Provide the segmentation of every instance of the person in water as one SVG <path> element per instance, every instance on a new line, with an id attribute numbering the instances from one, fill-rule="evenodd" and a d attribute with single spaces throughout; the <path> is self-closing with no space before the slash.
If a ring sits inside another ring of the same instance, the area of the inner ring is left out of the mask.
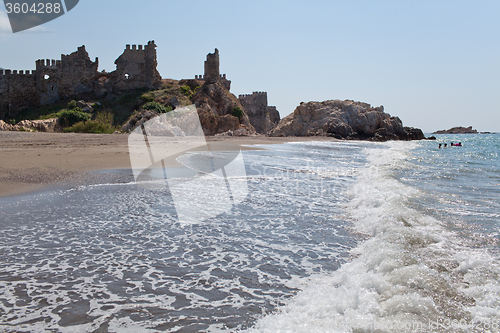
<path id="1" fill-rule="evenodd" d="M 443 148 L 442 147 L 442 144 L 440 142 L 439 144 L 439 149 Z"/>
<path id="2" fill-rule="evenodd" d="M 444 148 L 448 147 L 447 146 L 447 143 L 444 143 Z"/>

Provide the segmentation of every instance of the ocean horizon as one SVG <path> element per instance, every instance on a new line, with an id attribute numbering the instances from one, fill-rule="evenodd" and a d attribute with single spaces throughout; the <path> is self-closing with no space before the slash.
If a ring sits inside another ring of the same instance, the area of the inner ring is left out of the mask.
<path id="1" fill-rule="evenodd" d="M 135 182 L 131 170 L 105 170 L 115 181 L 75 187 L 51 189 L 0 200 L 0 330 L 7 332 L 215 332 L 225 331 L 278 332 L 498 332 L 500 321 L 500 134 L 464 134 L 460 135 L 435 135 L 438 140 L 373 142 L 360 141 L 302 142 L 256 146 L 262 150 L 241 150 L 247 176 L 232 176 L 231 182 L 247 184 L 249 194 L 231 209 L 199 222 L 184 224 L 179 221 L 169 189 L 152 189 Z M 451 142 L 461 142 L 462 147 L 451 147 Z M 447 143 L 448 148 L 439 148 L 438 143 Z M 186 198 L 197 195 L 186 190 Z"/>

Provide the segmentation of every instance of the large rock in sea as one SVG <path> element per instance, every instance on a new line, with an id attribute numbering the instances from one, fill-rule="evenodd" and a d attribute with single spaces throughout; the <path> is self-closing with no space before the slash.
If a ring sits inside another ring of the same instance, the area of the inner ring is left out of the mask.
<path id="1" fill-rule="evenodd" d="M 282 119 L 278 125 L 268 134 L 271 136 L 330 136 L 342 139 L 362 139 L 375 141 L 398 140 L 417 140 L 426 138 L 420 129 L 404 127 L 401 120 L 397 117 L 392 117 L 388 114 L 384 112 L 383 106 L 373 107 L 367 103 L 357 102 L 350 100 L 327 100 L 329 101 L 301 103 L 293 113 Z"/>
<path id="2" fill-rule="evenodd" d="M 470 126 L 466 128 L 464 127 L 454 127 L 450 129 L 446 130 L 439 130 L 431 134 L 478 134 L 478 131 L 472 128 L 472 126 Z"/>
<path id="3" fill-rule="evenodd" d="M 240 126 L 244 126 L 246 133 L 255 134 L 255 129 L 251 124 L 248 117 L 238 99 L 238 98 L 231 93 L 219 82 L 214 83 L 206 83 L 197 90 L 192 99 L 193 102 L 196 106 L 202 127 L 205 135 L 213 135 L 231 131 L 236 131 Z M 241 108 L 243 115 L 239 118 L 232 115 L 235 107 Z"/>

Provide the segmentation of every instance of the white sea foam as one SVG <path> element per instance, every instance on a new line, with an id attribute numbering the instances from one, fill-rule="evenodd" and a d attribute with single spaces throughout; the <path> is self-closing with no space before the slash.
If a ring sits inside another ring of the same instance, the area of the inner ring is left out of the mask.
<path id="1" fill-rule="evenodd" d="M 409 207 L 409 200 L 426 194 L 402 183 L 393 176 L 394 172 L 405 167 L 409 149 L 417 143 L 387 143 L 383 149 L 375 147 L 365 149 L 370 164 L 359 174 L 355 185 L 350 191 L 350 201 L 346 209 L 354 223 L 354 231 L 369 236 L 366 240 L 351 251 L 353 259 L 331 274 L 317 275 L 294 284 L 300 286 L 301 291 L 273 314 L 261 318 L 249 332 L 473 332 L 498 332 L 500 309 L 500 270 L 496 260 L 483 250 L 473 248 L 472 244 L 447 228 L 444 222 Z"/>
<path id="2" fill-rule="evenodd" d="M 314 186 L 324 184 L 332 191 L 341 192 L 345 184 L 353 179 L 348 166 L 339 158 L 339 165 L 333 165 L 334 172 L 325 167 L 331 158 L 310 165 L 295 157 L 297 147 L 288 147 L 278 157 L 259 151 L 250 151 L 249 176 L 245 178 L 237 174 L 228 177 L 229 184 L 248 181 L 249 195 L 233 209 L 207 221 L 183 226 L 178 222 L 174 205 L 166 190 L 158 186 L 152 191 L 132 183 L 91 185 L 54 193 L 45 199 L 33 202 L 28 198 L 25 205 L 14 201 L 0 212 L 2 219 L 0 270 L 0 330 L 16 332 L 71 331 L 93 331 L 106 328 L 110 331 L 167 331 L 233 329 L 250 326 L 259 314 L 269 312 L 294 294 L 304 277 L 322 271 L 331 271 L 345 260 L 345 253 L 354 243 L 353 236 L 338 224 L 327 224 L 327 219 L 340 211 L 341 198 L 332 199 Z M 187 199 L 196 196 L 197 187 L 187 187 L 184 192 Z M 283 171 L 268 170 L 267 165 L 278 166 Z M 160 184 L 157 180 L 144 178 L 147 184 Z M 306 155 L 311 147 L 305 146 L 299 153 Z M 293 173 L 296 168 L 306 172 Z"/>
<path id="3" fill-rule="evenodd" d="M 186 226 L 178 224 L 173 204 L 162 188 L 151 192 L 131 183 L 81 187 L 19 202 L 9 202 L 1 212 L 2 222 L 0 268 L 0 330 L 16 332 L 83 331 L 107 330 L 111 332 L 134 331 L 218 331 L 249 327 L 262 315 L 251 332 L 451 332 L 486 331 L 486 323 L 498 315 L 500 293 L 498 281 L 500 274 L 494 256 L 475 247 L 473 240 L 465 238 L 427 208 L 421 209 L 414 202 L 430 195 L 400 179 L 414 176 L 403 172 L 426 172 L 409 165 L 409 150 L 419 143 L 307 143 L 278 145 L 273 151 L 248 151 L 247 177 L 249 194 L 236 208 L 211 220 Z M 231 181 L 241 181 L 241 177 L 231 177 Z M 350 253 L 351 259 L 340 267 Z M 364 241 L 352 249 L 359 239 Z M 277 308 L 274 314 L 265 315 Z"/>

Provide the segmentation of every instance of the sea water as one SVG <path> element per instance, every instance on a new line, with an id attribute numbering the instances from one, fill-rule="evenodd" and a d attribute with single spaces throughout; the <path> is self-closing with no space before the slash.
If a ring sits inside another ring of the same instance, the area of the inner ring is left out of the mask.
<path id="1" fill-rule="evenodd" d="M 227 331 L 246 330 L 253 332 L 498 332 L 500 309 L 500 269 L 498 263 L 500 244 L 500 135 L 442 135 L 435 141 L 375 143 L 365 142 L 310 142 L 260 146 L 263 150 L 243 150 L 249 192 L 246 199 L 229 211 L 207 220 L 187 225 L 178 222 L 173 202 L 167 190 L 149 190 L 136 184 L 130 172 L 121 173 L 118 181 L 1 199 L 0 207 L 0 329 L 9 332 L 169 332 Z M 438 148 L 438 142 L 462 141 L 462 147 Z"/>
<path id="2" fill-rule="evenodd" d="M 500 246 L 500 135 L 442 135 L 437 141 L 395 142 L 366 146 L 362 148 L 368 162 L 358 173 L 353 187 L 348 190 L 348 199 L 344 206 L 355 231 L 368 237 L 349 252 L 355 257 L 332 273 L 314 275 L 291 300 L 272 315 L 259 319 L 252 332 L 292 331 L 297 332 L 500 332 L 500 267 L 498 263 Z M 450 142 L 461 142 L 463 147 L 450 147 Z M 439 149 L 437 144 L 446 142 L 449 147 Z"/>

